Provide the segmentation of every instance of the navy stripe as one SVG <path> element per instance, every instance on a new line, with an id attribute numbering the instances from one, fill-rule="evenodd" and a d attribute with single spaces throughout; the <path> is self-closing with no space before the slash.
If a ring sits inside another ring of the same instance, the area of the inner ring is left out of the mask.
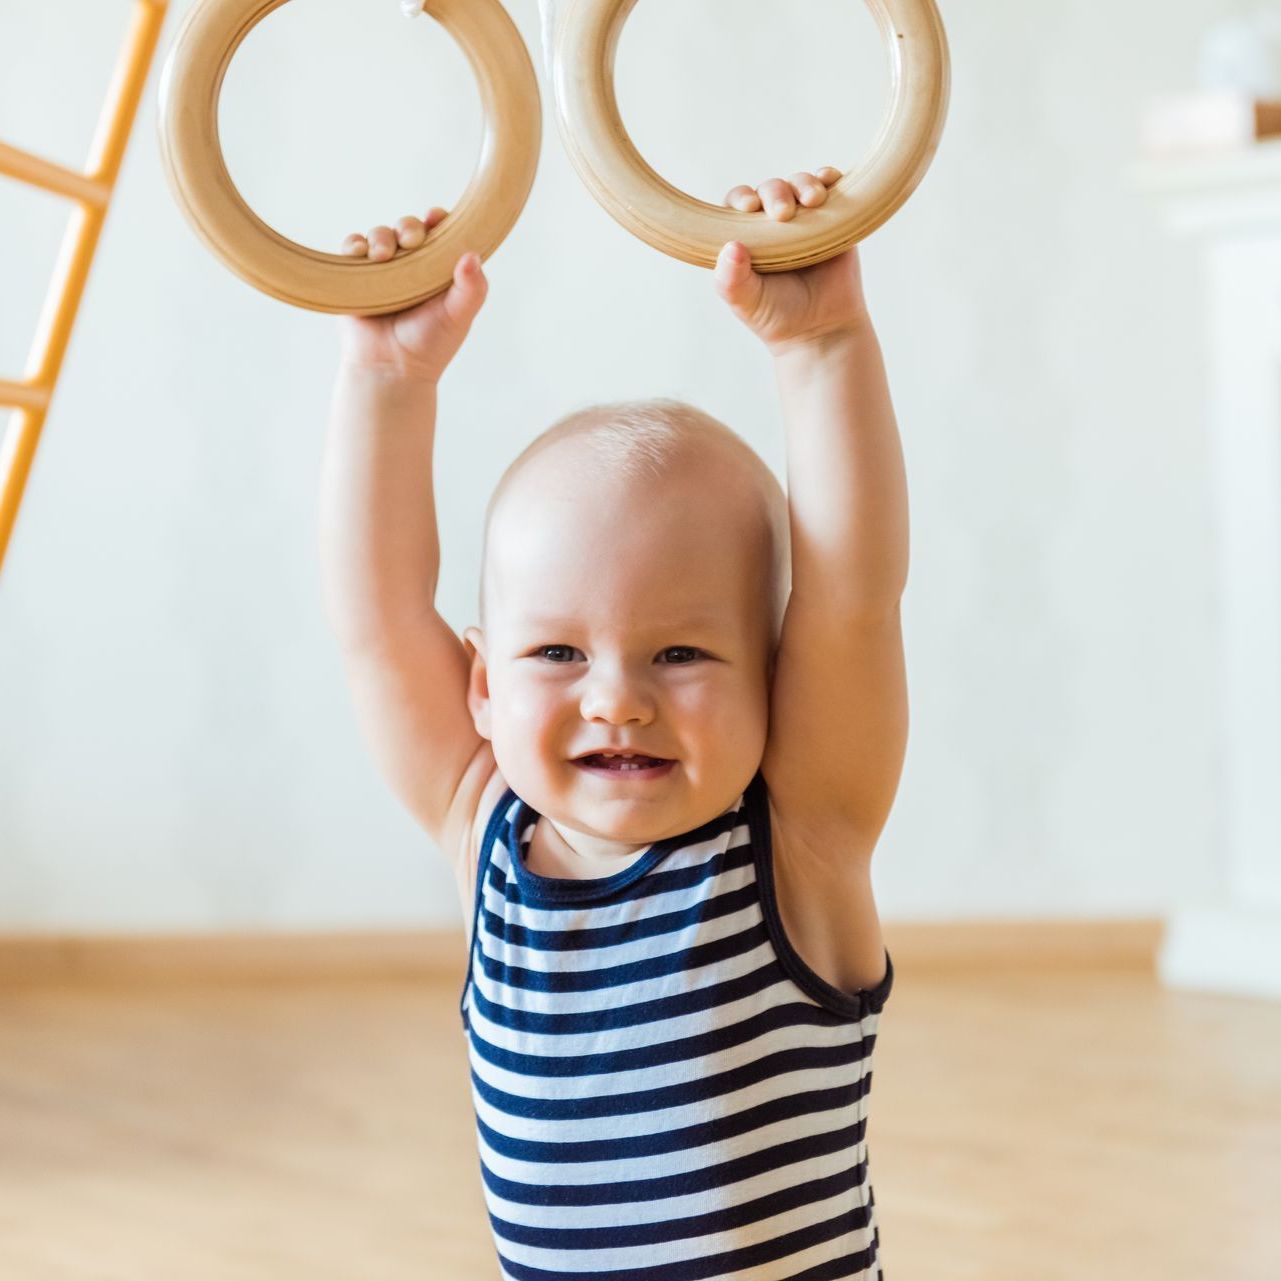
<path id="1" fill-rule="evenodd" d="M 549 952 L 599 949 L 675 932 L 743 910 L 757 902 L 757 889 L 753 882 L 738 889 L 702 899 L 691 906 L 612 926 L 586 927 L 569 930 L 534 929 L 505 921 L 487 909 L 482 909 L 486 934 L 491 938 L 511 945 Z"/>
<path id="2" fill-rule="evenodd" d="M 819 1135 L 785 1141 L 718 1164 L 687 1169 L 659 1177 L 594 1184 L 534 1184 L 501 1178 L 482 1163 L 482 1177 L 491 1191 L 509 1201 L 538 1205 L 573 1206 L 638 1203 L 722 1188 L 799 1162 L 810 1161 L 827 1154 L 843 1151 L 862 1140 L 866 1123 L 859 1123 Z"/>
<path id="3" fill-rule="evenodd" d="M 737 934 L 642 961 L 635 961 L 583 971 L 535 970 L 503 963 L 486 952 L 479 956 L 484 973 L 489 980 L 502 983 L 511 988 L 522 988 L 535 991 L 560 993 L 589 991 L 643 983 L 721 961 L 753 950 L 767 939 L 766 924 L 762 921 Z"/>
<path id="4" fill-rule="evenodd" d="M 760 1037 L 781 1027 L 794 1027 L 802 1024 L 821 1025 L 825 1022 L 822 1012 L 814 1012 L 813 1007 L 797 1004 L 777 1005 L 729 1026 L 715 1026 L 702 1033 L 645 1046 L 591 1054 L 575 1055 L 558 1053 L 524 1054 L 492 1045 L 477 1034 L 473 1036 L 473 1046 L 482 1058 L 505 1070 L 533 1077 L 562 1077 L 624 1072 L 701 1059 Z"/>
<path id="5" fill-rule="evenodd" d="M 829 1199 L 860 1185 L 865 1175 L 865 1165 L 860 1163 L 826 1179 L 803 1182 L 785 1190 L 751 1200 L 730 1208 L 684 1218 L 640 1224 L 623 1224 L 606 1228 L 533 1229 L 525 1225 L 493 1218 L 493 1225 L 507 1241 L 558 1249 L 583 1249 L 649 1245 L 724 1232 L 750 1225 L 798 1206 Z"/>
<path id="6" fill-rule="evenodd" d="M 772 956 L 767 963 L 744 975 L 674 994 L 593 1011 L 546 1013 L 490 1003 L 478 986 L 471 990 L 471 1006 L 491 1023 L 500 1024 L 516 1032 L 556 1035 L 595 1033 L 684 1016 L 750 997 L 779 983 L 783 974 L 777 961 Z"/>
<path id="7" fill-rule="evenodd" d="M 634 1136 L 569 1142 L 547 1142 L 511 1139 L 495 1131 L 478 1118 L 478 1131 L 492 1150 L 506 1157 L 551 1165 L 556 1163 L 636 1159 L 697 1147 L 731 1138 L 769 1124 L 815 1112 L 850 1106 L 862 1096 L 863 1079 L 848 1084 L 776 1098 L 741 1112 L 679 1128 Z"/>
<path id="8" fill-rule="evenodd" d="M 828 1047 L 797 1047 L 759 1058 L 749 1065 L 713 1076 L 704 1076 L 677 1084 L 628 1093 L 617 1093 L 595 1097 L 580 1096 L 561 1100 L 511 1095 L 497 1090 L 473 1072 L 472 1081 L 475 1092 L 489 1104 L 513 1116 L 568 1120 L 641 1113 L 710 1101 L 726 1093 L 760 1084 L 790 1072 L 841 1068 L 866 1057 L 860 1045 Z"/>
<path id="9" fill-rule="evenodd" d="M 754 864 L 754 852 L 750 845 L 745 844 L 714 855 L 703 862 L 683 867 L 653 871 L 631 889 L 625 900 L 629 902 L 658 895 L 691 889 L 710 877 Z M 508 875 L 503 866 L 491 862 L 489 884 L 498 896 L 512 903 L 524 902 L 517 881 Z M 530 902 L 527 906 L 554 911 L 562 905 L 556 904 L 549 908 L 540 902 Z M 718 823 L 718 831 L 721 835 L 731 830 L 736 824 Z M 496 810 L 495 818 L 501 820 L 502 814 Z"/>

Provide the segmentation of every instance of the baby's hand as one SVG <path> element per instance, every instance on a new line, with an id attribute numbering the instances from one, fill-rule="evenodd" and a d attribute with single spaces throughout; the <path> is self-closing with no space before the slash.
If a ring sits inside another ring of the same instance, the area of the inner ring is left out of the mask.
<path id="1" fill-rule="evenodd" d="M 343 361 L 349 365 L 377 369 L 417 380 L 437 382 L 462 344 L 486 296 L 488 287 L 479 255 L 471 252 L 463 254 L 455 265 L 452 284 L 445 291 L 400 312 L 374 316 L 340 315 L 339 320 Z M 392 259 L 398 248 L 411 251 L 422 244 L 431 230 L 447 216 L 446 210 L 434 206 L 423 221 L 409 215 L 401 219 L 395 231 L 384 225 L 373 228 L 367 236 L 352 232 L 344 239 L 341 253 L 377 262 Z"/>
<path id="2" fill-rule="evenodd" d="M 752 270 L 749 250 L 739 241 L 730 241 L 721 249 L 714 272 L 716 290 L 740 319 L 760 337 L 773 354 L 853 330 L 868 322 L 857 246 L 814 266 L 763 275 Z M 789 181 L 772 178 L 756 189 L 743 185 L 731 189 L 723 203 L 748 212 L 764 211 L 780 222 L 806 216 L 796 206 L 815 207 L 826 203 L 827 189 L 841 177 L 840 170 L 826 166 L 816 173 L 795 173 Z"/>

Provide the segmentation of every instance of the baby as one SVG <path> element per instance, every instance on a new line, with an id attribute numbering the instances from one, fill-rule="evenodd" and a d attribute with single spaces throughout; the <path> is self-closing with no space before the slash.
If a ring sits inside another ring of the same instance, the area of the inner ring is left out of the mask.
<path id="1" fill-rule="evenodd" d="M 760 338 L 773 362 L 786 431 L 788 495 L 758 455 L 727 426 L 688 404 L 666 399 L 596 405 L 570 414 L 537 437 L 505 470 L 486 511 L 478 625 L 458 638 L 433 607 L 440 563 L 431 474 L 437 386 L 487 296 L 479 255 L 461 255 L 448 290 L 398 315 L 340 318 L 342 350 L 322 477 L 320 537 L 326 610 L 339 640 L 364 735 L 395 791 L 452 864 L 468 934 L 468 970 L 459 1007 L 468 1041 L 483 1187 L 503 1277 L 509 1281 L 819 1281 L 883 1277 L 865 1134 L 872 1048 L 894 974 L 873 903 L 869 862 L 899 785 L 908 727 L 900 610 L 909 550 L 903 457 L 878 342 L 866 309 L 856 248 L 808 269 L 762 275 L 736 240 L 721 249 L 712 281 L 728 308 Z M 840 172 L 830 168 L 729 191 L 726 205 L 785 221 L 823 203 Z M 439 209 L 344 241 L 343 251 L 379 261 L 415 249 L 447 214 Z"/>

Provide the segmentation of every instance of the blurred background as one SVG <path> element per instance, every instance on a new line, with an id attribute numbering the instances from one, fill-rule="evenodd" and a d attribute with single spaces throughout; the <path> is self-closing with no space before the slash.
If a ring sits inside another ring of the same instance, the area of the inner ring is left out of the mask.
<path id="1" fill-rule="evenodd" d="M 859 249 L 906 453 L 912 520 L 911 575 L 903 606 L 912 730 L 899 797 L 874 859 L 874 888 L 892 954 L 898 924 L 1029 923 L 1150 923 L 1162 941 L 1154 960 L 1167 986 L 1254 997 L 1281 997 L 1281 382 L 1281 163 L 1260 103 L 1281 99 L 1275 6 L 1208 0 L 1049 3 L 1044 0 L 942 0 L 954 75 L 948 120 L 935 160 L 913 197 Z M 0 581 L 0 938 L 462 929 L 450 868 L 383 783 L 360 739 L 320 597 L 316 531 L 320 454 L 338 353 L 336 321 L 257 293 L 206 251 L 169 193 L 156 144 L 158 71 L 190 3 L 172 0 Z M 710 272 L 669 259 L 621 230 L 578 181 L 557 134 L 535 0 L 507 0 L 537 65 L 544 103 L 542 159 L 529 205 L 487 265 L 490 297 L 441 388 L 435 459 L 443 563 L 436 606 L 457 632 L 476 621 L 483 507 L 509 459 L 556 417 L 596 400 L 675 395 L 726 421 L 786 480 L 780 413 L 767 354 L 715 295 Z M 432 19 L 406 20 L 395 0 L 292 0 L 251 31 L 224 80 L 219 119 L 227 167 L 249 204 L 285 237 L 336 253 L 344 234 L 459 200 L 475 164 L 485 128 L 467 59 Z M 628 20 L 617 57 L 622 116 L 644 158 L 678 188 L 718 204 L 730 187 L 827 165 L 851 169 L 868 153 L 889 97 L 889 71 L 870 10 L 849 0 L 643 0 Z M 125 0 L 0 1 L 0 140 L 78 170 L 83 164 L 132 6 Z M 70 207 L 33 187 L 0 179 L 0 379 L 21 377 Z M 1039 1245 L 1001 1271 L 962 1248 L 934 1277 L 1066 1277 L 1079 1240 L 1064 1227 L 1053 1270 Z M 1263 1278 L 1281 1256 L 1256 1222 L 1225 1270 L 1180 1248 L 1181 1277 Z M 1221 1007 L 1205 1004 L 1175 1023 L 1125 1021 L 1162 1062 L 1183 1062 Z M 1150 1251 L 1123 1257 L 1092 1221 L 1127 1281 L 1169 1244 L 1170 1201 L 1153 1196 Z M 1088 1009 L 1043 1042 L 1052 1074 L 1100 1032 Z M 1223 1062 L 1276 1065 L 1253 1003 Z M 1234 1082 L 1253 1108 L 1277 1103 L 1275 1072 Z M 1146 1153 L 1157 1164 L 1210 1149 L 1201 1131 Z M 954 1231 L 944 1200 L 921 1199 L 913 1226 Z M 1244 1121 L 1221 1158 L 1230 1172 L 1262 1133 Z M 1149 1092 L 1164 1116 L 1198 1110 L 1193 1086 L 1177 1100 Z M 942 1035 L 927 1021 L 912 1054 L 941 1054 Z M 910 1172 L 886 1140 L 887 1189 Z M 1000 1223 L 978 1218 L 971 1243 L 990 1247 Z M 484 1228 L 469 1169 L 466 1211 Z"/>

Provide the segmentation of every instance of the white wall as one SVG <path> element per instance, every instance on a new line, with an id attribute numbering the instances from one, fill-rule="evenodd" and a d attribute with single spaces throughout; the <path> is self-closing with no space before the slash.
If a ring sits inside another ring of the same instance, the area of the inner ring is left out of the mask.
<path id="1" fill-rule="evenodd" d="M 1156 210 L 1126 189 L 1141 106 L 1151 94 L 1191 84 L 1200 32 L 1241 3 L 943 1 L 954 63 L 951 115 L 935 164 L 907 206 L 861 247 L 868 294 L 886 356 L 908 463 L 913 526 L 911 579 L 904 605 L 913 725 L 902 789 L 874 865 L 883 918 L 1158 913 L 1213 890 L 1216 744 L 1210 658 L 1214 621 L 1201 411 L 1200 285 L 1191 246 L 1166 241 Z M 0 583 L 0 930 L 224 929 L 457 923 L 458 911 L 447 866 L 384 786 L 360 742 L 320 603 L 314 533 L 321 440 L 337 349 L 334 318 L 287 307 L 249 288 L 205 251 L 169 197 L 155 143 L 160 63 L 189 4 L 174 0 Z M 490 299 L 442 389 L 437 464 L 444 561 L 438 607 L 457 630 L 473 622 L 483 503 L 507 460 L 554 417 L 595 399 L 680 395 L 731 423 L 784 475 L 781 427 L 767 356 L 714 294 L 709 273 L 666 258 L 621 231 L 579 183 L 562 151 L 546 95 L 542 168 L 522 220 L 488 264 Z M 227 75 L 222 122 L 229 166 L 253 206 L 288 236 L 334 250 L 344 233 L 460 196 L 481 140 L 478 99 L 463 55 L 430 19 L 404 20 L 395 0 L 295 0 L 251 34 Z M 619 100 L 639 147 L 669 180 L 711 201 L 739 182 L 861 159 L 876 131 L 889 84 L 871 16 L 849 0 L 643 0 L 623 34 Z M 129 11 L 127 0 L 0 1 L 0 139 L 81 166 Z M 0 377 L 20 374 L 65 222 L 55 198 L 0 180 Z M 508 0 L 533 51 L 540 35 L 534 0 Z"/>

